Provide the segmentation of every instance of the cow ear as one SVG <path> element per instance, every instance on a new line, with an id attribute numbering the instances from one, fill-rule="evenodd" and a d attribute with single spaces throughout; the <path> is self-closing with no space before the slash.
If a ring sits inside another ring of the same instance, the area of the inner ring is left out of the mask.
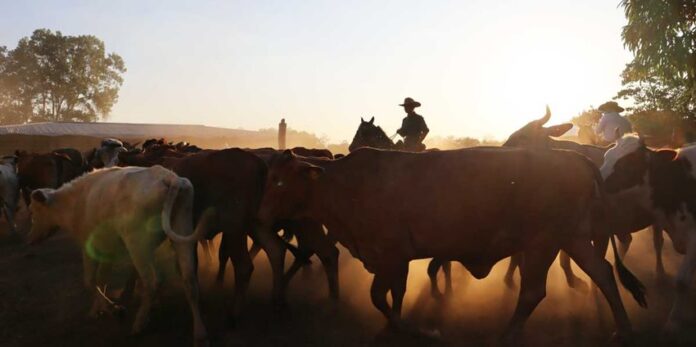
<path id="1" fill-rule="evenodd" d="M 546 128 L 546 132 L 548 136 L 555 137 L 560 137 L 571 129 L 572 129 L 573 125 L 573 124 L 569 123 L 565 123 L 563 124 L 557 125 Z"/>
<path id="2" fill-rule="evenodd" d="M 369 123 L 372 124 L 374 124 L 374 120 L 375 120 L 374 116 L 370 119 Z"/>
<path id="3" fill-rule="evenodd" d="M 677 154 L 677 152 L 673 150 L 665 149 L 663 150 L 659 150 L 655 152 L 656 155 L 660 160 L 665 161 L 672 161 L 676 158 Z"/>
<path id="4" fill-rule="evenodd" d="M 366 122 L 361 116 L 361 123 L 366 123 Z"/>
<path id="5" fill-rule="evenodd" d="M 315 180 L 319 179 L 324 172 L 324 169 L 320 167 L 314 165 L 310 165 L 306 167 L 305 166 L 304 171 L 305 175 L 311 180 L 315 181 Z"/>
<path id="6" fill-rule="evenodd" d="M 51 204 L 50 203 L 52 196 L 52 191 L 48 189 L 37 189 L 32 192 L 31 197 L 32 202 L 33 202 L 39 203 L 45 205 Z"/>

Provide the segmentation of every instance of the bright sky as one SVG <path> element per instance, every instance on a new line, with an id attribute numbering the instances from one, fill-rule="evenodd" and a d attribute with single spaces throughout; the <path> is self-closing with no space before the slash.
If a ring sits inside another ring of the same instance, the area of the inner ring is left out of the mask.
<path id="1" fill-rule="evenodd" d="M 617 0 L 578 0 L 362 1 L 184 1 L 180 0 L 160 1 L 32 1 L 0 0 L 0 44 L 14 48 L 18 40 L 38 28 L 48 28 L 72 35 L 93 34 L 105 41 L 108 51 L 122 55 L 129 70 L 109 122 L 189 123 L 248 129 L 276 127 L 281 117 L 286 117 L 290 127 L 328 136 L 334 142 L 351 139 L 362 117 L 373 116 L 390 136 L 399 127 L 404 111 L 396 106 L 408 95 L 424 104 L 418 111 L 425 117 L 433 135 L 506 138 L 512 131 L 533 118 L 543 115 L 545 104 L 549 103 L 554 114 L 551 123 L 567 120 L 589 106 L 596 106 L 614 96 L 620 87 L 620 73 L 632 55 L 623 48 L 619 32 L 626 21 Z"/>

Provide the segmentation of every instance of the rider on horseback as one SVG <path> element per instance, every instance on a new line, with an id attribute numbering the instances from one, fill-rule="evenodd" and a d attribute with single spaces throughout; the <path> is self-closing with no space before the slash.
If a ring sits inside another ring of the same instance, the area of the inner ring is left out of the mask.
<path id="1" fill-rule="evenodd" d="M 401 128 L 396 132 L 404 138 L 404 149 L 410 151 L 424 151 L 426 146 L 422 143 L 429 131 L 423 117 L 415 113 L 415 108 L 422 105 L 408 96 L 404 101 L 404 103 L 398 106 L 403 106 L 407 116 L 403 119 Z"/>

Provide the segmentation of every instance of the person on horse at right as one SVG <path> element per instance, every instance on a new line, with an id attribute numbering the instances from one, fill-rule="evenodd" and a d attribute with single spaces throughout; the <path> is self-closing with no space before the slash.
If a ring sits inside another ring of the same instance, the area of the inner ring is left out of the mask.
<path id="1" fill-rule="evenodd" d="M 428 128 L 423 117 L 415 112 L 415 108 L 420 107 L 420 103 L 409 97 L 404 99 L 404 103 L 399 105 L 403 107 L 407 115 L 403 120 L 401 128 L 397 130 L 397 133 L 404 138 L 404 149 L 408 151 L 420 152 L 425 150 L 425 146 L 422 142 L 429 132 Z"/>
<path id="2" fill-rule="evenodd" d="M 614 142 L 623 136 L 623 135 L 632 131 L 631 123 L 624 117 L 619 114 L 625 110 L 614 101 L 609 101 L 599 106 L 598 110 L 603 113 L 595 131 L 606 143 L 610 143 Z"/>

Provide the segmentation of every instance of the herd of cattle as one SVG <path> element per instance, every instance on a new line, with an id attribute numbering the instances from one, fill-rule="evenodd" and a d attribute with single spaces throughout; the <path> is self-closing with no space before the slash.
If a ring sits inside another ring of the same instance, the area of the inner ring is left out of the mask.
<path id="1" fill-rule="evenodd" d="M 110 139 L 86 154 L 70 148 L 39 154 L 19 151 L 3 159 L 0 168 L 0 196 L 4 213 L 14 233 L 14 216 L 21 194 L 31 213 L 30 243 L 39 242 L 60 229 L 71 234 L 83 245 L 84 283 L 95 295 L 90 315 L 110 310 L 114 304 L 105 289 L 111 267 L 120 261 L 132 264 L 133 274 L 122 297 L 128 297 L 138 280 L 141 299 L 132 329 L 135 334 L 144 330 L 159 281 L 154 259 L 155 249 L 166 240 L 171 241 L 193 318 L 193 332 L 196 343 L 207 343 L 207 334 L 198 303 L 197 247 L 222 232 L 217 281 L 222 281 L 228 259 L 234 265 L 235 289 L 229 315 L 238 318 L 253 270 L 252 258 L 261 248 L 267 253 L 273 273 L 272 301 L 278 310 L 286 305 L 286 288 L 294 273 L 316 253 L 325 268 L 331 298 L 339 299 L 338 241 L 374 275 L 370 291 L 372 302 L 394 328 L 399 328 L 410 260 L 432 258 L 428 271 L 434 298 L 443 297 L 435 280 L 440 267 L 446 272 L 445 296 L 451 292 L 450 261 L 459 261 L 475 278 L 485 278 L 498 261 L 512 256 L 504 283 L 513 287 L 516 267 L 520 269 L 521 286 L 517 306 L 502 339 L 506 343 L 515 344 L 528 317 L 546 294 L 547 272 L 559 252 L 569 286 L 587 289 L 587 285 L 573 273 L 570 258 L 587 274 L 609 302 L 620 341 L 631 342 L 632 328 L 610 265 L 604 258 L 611 243 L 619 280 L 641 306 L 647 306 L 643 284 L 620 262 L 631 241 L 631 233 L 653 227 L 657 275 L 664 275 L 661 254 L 664 230 L 671 239 L 676 251 L 685 255 L 676 277 L 677 295 L 665 326 L 667 333 L 679 333 L 690 315 L 688 302 L 696 261 L 696 147 L 685 147 L 678 151 L 649 149 L 638 136 L 627 135 L 611 146 L 600 147 L 553 139 L 571 129 L 569 123 L 545 128 L 551 112 L 545 115 L 513 133 L 502 147 L 485 147 L 416 153 L 390 150 L 376 144 L 387 136 L 372 121 L 362 121 L 347 156 L 333 156 L 329 151 L 303 148 L 281 151 L 268 148 L 208 150 L 184 143 L 175 144 L 150 139 L 138 147 Z M 296 259 L 286 272 L 284 261 L 288 249 Z M 247 236 L 255 242 L 250 250 L 247 246 Z M 297 247 L 288 241 L 295 236 Z M 391 291 L 392 305 L 386 300 Z"/>

